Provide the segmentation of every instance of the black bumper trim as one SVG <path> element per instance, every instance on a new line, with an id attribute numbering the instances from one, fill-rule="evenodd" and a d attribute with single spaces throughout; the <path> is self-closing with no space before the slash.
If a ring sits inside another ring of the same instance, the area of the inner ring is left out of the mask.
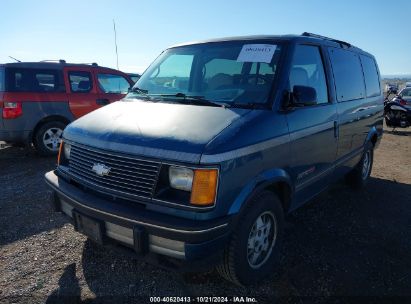
<path id="1" fill-rule="evenodd" d="M 72 185 L 60 177 L 57 176 L 53 170 L 45 174 L 45 179 L 47 183 L 55 192 L 58 199 L 61 198 L 67 203 L 89 215 L 127 227 L 132 228 L 137 224 L 145 227 L 151 233 L 160 236 L 192 243 L 199 243 L 211 240 L 227 233 L 231 230 L 232 222 L 232 217 L 226 217 L 222 219 L 203 221 L 180 218 L 148 210 L 134 208 L 131 206 L 126 206 L 94 196 Z"/>

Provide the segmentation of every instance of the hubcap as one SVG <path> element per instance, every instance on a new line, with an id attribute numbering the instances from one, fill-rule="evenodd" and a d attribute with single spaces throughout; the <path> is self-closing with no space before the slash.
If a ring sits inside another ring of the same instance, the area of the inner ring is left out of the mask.
<path id="1" fill-rule="evenodd" d="M 247 256 L 248 262 L 250 266 L 255 269 L 258 268 L 266 262 L 270 256 L 276 240 L 277 234 L 277 225 L 275 217 L 272 212 L 266 211 L 258 216 L 252 227 L 248 237 Z"/>
<path id="2" fill-rule="evenodd" d="M 362 177 L 364 180 L 367 179 L 369 173 L 371 161 L 370 155 L 370 151 L 367 151 L 365 155 L 364 156 L 362 171 Z"/>
<path id="3" fill-rule="evenodd" d="M 45 147 L 51 151 L 55 152 L 59 150 L 60 145 L 61 141 L 61 137 L 63 132 L 64 131 L 59 128 L 50 128 L 44 133 L 43 138 L 43 143 Z"/>

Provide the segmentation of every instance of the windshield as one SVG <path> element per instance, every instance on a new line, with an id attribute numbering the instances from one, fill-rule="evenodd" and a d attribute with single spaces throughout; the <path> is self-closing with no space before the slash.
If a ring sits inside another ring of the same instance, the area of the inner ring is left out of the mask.
<path id="1" fill-rule="evenodd" d="M 281 50 L 281 46 L 275 43 L 239 42 L 233 42 L 211 43 L 185 46 L 168 49 L 159 56 L 141 77 L 127 96 L 129 98 L 138 98 L 145 97 L 160 100 L 187 99 L 191 97 L 191 103 L 196 105 L 196 100 L 208 101 L 229 105 L 266 104 L 276 73 Z"/>
<path id="2" fill-rule="evenodd" d="M 411 97 L 411 88 L 406 88 L 405 90 L 404 88 L 400 95 L 403 97 Z"/>

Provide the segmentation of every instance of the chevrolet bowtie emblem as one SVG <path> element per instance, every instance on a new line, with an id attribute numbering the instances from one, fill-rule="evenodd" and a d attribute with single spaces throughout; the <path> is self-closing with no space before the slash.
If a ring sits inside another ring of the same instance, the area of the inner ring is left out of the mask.
<path id="1" fill-rule="evenodd" d="M 111 168 L 106 166 L 106 165 L 98 163 L 97 163 L 93 165 L 92 170 L 95 173 L 99 176 L 105 176 L 109 175 Z"/>

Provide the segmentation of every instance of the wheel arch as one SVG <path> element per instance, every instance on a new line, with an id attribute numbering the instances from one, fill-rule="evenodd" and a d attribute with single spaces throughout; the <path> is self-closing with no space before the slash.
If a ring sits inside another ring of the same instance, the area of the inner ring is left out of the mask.
<path id="1" fill-rule="evenodd" d="M 373 126 L 367 135 L 366 139 L 364 143 L 364 147 L 370 142 L 372 143 L 374 147 L 377 145 L 378 141 L 381 136 L 377 130 L 375 126 Z"/>
<path id="2" fill-rule="evenodd" d="M 33 130 L 30 137 L 32 142 L 34 139 L 34 137 L 37 132 L 42 125 L 49 122 L 56 121 L 61 122 L 67 125 L 68 124 L 72 121 L 71 120 L 61 115 L 51 115 L 47 116 L 38 121 Z"/>
<path id="3" fill-rule="evenodd" d="M 252 200 L 252 196 L 253 197 L 262 191 L 267 190 L 277 195 L 281 202 L 282 207 L 285 214 L 290 210 L 293 194 L 293 189 L 290 176 L 285 170 L 281 169 L 275 169 L 273 170 L 269 170 L 258 176 L 252 181 L 245 186 L 232 205 L 229 211 L 229 214 L 241 213 Z"/>

